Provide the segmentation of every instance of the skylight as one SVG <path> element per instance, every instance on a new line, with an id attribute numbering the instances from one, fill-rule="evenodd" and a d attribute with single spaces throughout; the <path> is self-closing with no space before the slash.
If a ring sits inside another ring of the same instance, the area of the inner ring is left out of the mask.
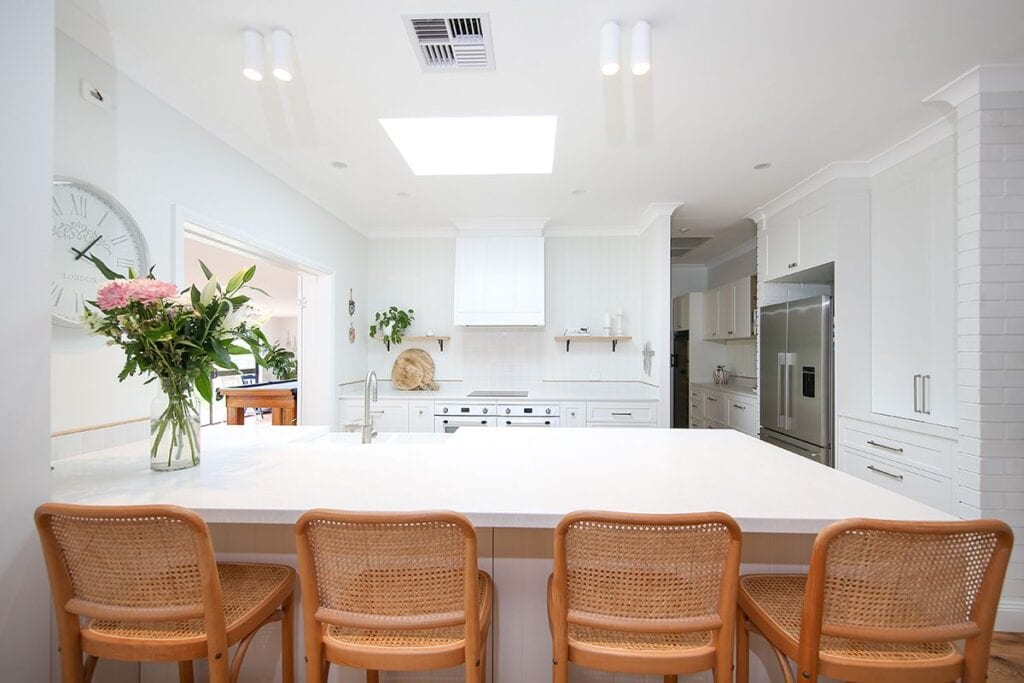
<path id="1" fill-rule="evenodd" d="M 546 174 L 552 173 L 557 120 L 557 115 L 530 116 L 434 117 L 378 119 L 416 176 L 459 175 Z"/>

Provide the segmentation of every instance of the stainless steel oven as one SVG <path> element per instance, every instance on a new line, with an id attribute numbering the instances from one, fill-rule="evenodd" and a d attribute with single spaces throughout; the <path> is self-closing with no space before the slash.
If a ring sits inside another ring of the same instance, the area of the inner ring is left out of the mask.
<path id="1" fill-rule="evenodd" d="M 435 404 L 434 432 L 441 433 L 453 433 L 462 428 L 493 427 L 497 424 L 496 416 L 497 408 L 492 404 Z"/>
<path id="2" fill-rule="evenodd" d="M 498 427 L 504 427 L 551 428 L 560 426 L 558 404 L 509 404 L 497 406 L 498 416 Z"/>

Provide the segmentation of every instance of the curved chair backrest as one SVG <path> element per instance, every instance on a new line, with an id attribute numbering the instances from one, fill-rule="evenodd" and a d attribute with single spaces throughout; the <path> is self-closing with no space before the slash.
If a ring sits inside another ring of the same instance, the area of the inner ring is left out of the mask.
<path id="1" fill-rule="evenodd" d="M 466 650 L 475 654 L 479 649 L 479 623 L 476 531 L 467 518 L 454 512 L 375 513 L 311 510 L 300 517 L 296 529 L 305 622 L 308 636 L 322 631 L 324 624 L 353 628 L 400 630 L 465 625 Z"/>
<path id="2" fill-rule="evenodd" d="M 911 522 L 853 519 L 832 524 L 818 535 L 813 548 L 802 617 L 799 662 L 802 671 L 815 671 L 821 635 L 846 639 L 852 649 L 860 642 L 939 643 L 965 639 L 965 660 L 967 667 L 982 654 L 987 658 L 999 597 L 1013 542 L 1012 530 L 1000 521 Z"/>
<path id="3" fill-rule="evenodd" d="M 35 517 L 46 563 L 62 638 L 75 635 L 79 627 L 79 617 L 137 622 L 172 622 L 196 619 L 203 619 L 210 652 L 227 653 L 227 640 L 221 591 L 214 553 L 207 524 L 195 512 L 176 506 L 85 506 L 49 503 L 38 507 Z"/>
<path id="4" fill-rule="evenodd" d="M 558 639 L 569 623 L 602 629 L 631 632 L 676 633 L 718 630 L 717 646 L 728 650 L 730 659 L 740 556 L 741 532 L 735 520 L 723 513 L 656 515 L 579 511 L 565 516 L 556 527 L 553 584 L 553 629 Z"/>

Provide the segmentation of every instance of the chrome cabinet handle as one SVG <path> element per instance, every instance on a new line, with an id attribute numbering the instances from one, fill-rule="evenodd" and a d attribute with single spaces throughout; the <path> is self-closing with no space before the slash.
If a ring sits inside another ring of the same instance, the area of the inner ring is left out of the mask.
<path id="1" fill-rule="evenodd" d="M 727 332 L 727 334 L 732 335 L 734 334 L 734 331 L 731 330 Z"/>
<path id="2" fill-rule="evenodd" d="M 897 474 L 892 473 L 869 464 L 867 468 L 872 471 L 895 480 L 901 481 L 904 479 L 903 475 Z"/>
<path id="3" fill-rule="evenodd" d="M 921 402 L 922 404 L 922 413 L 925 414 L 930 415 L 930 390 L 931 378 L 930 374 L 925 374 L 922 379 L 922 392 L 921 390 L 922 398 Z"/>
<path id="4" fill-rule="evenodd" d="M 717 402 L 718 399 L 714 397 L 709 396 L 705 398 L 708 401 Z"/>
<path id="5" fill-rule="evenodd" d="M 868 440 L 866 443 L 873 446 L 887 450 L 891 452 L 903 454 L 904 450 L 902 447 L 893 447 L 885 444 L 879 443 L 873 440 Z"/>
<path id="6" fill-rule="evenodd" d="M 632 412 L 612 412 L 611 415 L 614 416 L 632 416 Z"/>
<path id="7" fill-rule="evenodd" d="M 922 376 L 921 374 L 916 374 L 913 376 L 914 398 L 914 413 L 921 413 L 920 405 L 920 401 L 919 384 L 921 380 Z"/>
<path id="8" fill-rule="evenodd" d="M 382 415 L 386 412 L 383 410 L 372 410 L 369 412 L 373 415 Z"/>
<path id="9" fill-rule="evenodd" d="M 790 269 L 797 267 L 798 263 L 796 262 L 791 262 L 793 263 L 789 263 L 787 267 Z"/>
<path id="10" fill-rule="evenodd" d="M 732 404 L 732 407 L 741 410 L 745 410 L 746 408 L 747 407 L 737 404 Z"/>

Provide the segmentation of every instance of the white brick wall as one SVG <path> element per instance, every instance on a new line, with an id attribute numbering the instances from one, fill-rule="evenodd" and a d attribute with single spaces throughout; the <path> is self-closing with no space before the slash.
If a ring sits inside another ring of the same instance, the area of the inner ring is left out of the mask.
<path id="1" fill-rule="evenodd" d="M 1024 387 L 1024 92 L 981 92 L 957 105 L 958 289 L 959 442 L 957 485 L 958 514 L 968 518 L 999 517 L 1014 527 L 1017 543 L 1004 589 L 1004 599 L 1024 599 Z"/>

